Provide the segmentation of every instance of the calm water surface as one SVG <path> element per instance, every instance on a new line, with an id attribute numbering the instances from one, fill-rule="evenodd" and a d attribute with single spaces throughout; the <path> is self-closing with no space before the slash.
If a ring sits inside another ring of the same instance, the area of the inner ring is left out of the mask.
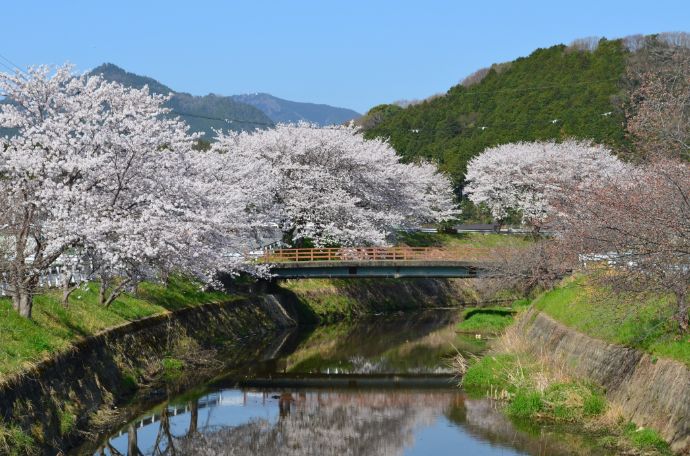
<path id="1" fill-rule="evenodd" d="M 516 425 L 503 416 L 490 400 L 467 397 L 457 386 L 448 359 L 457 351 L 480 354 L 486 342 L 454 331 L 458 312 L 437 311 L 411 315 L 378 317 L 354 323 L 323 326 L 309 332 L 280 334 L 257 362 L 231 370 L 225 376 L 186 394 L 141 412 L 120 430 L 78 450 L 72 454 L 123 455 L 431 455 L 540 455 L 598 454 L 591 449 L 585 437 L 543 427 Z"/>

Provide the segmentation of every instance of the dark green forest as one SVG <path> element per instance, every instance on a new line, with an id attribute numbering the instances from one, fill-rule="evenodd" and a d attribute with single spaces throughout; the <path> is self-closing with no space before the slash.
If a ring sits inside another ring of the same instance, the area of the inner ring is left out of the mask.
<path id="1" fill-rule="evenodd" d="M 487 147 L 509 142 L 572 138 L 588 138 L 618 149 L 626 148 L 624 104 L 627 99 L 624 80 L 628 52 L 620 40 L 610 41 L 602 39 L 595 50 L 586 50 L 560 45 L 534 51 L 531 55 L 511 62 L 493 66 L 478 83 L 457 85 L 449 89 L 447 93 L 404 108 L 394 105 L 382 105 L 372 108 L 360 122 L 368 137 L 388 138 L 392 146 L 407 160 L 422 158 L 436 160 L 443 169 L 451 174 L 456 184 L 461 188 L 467 161 Z"/>

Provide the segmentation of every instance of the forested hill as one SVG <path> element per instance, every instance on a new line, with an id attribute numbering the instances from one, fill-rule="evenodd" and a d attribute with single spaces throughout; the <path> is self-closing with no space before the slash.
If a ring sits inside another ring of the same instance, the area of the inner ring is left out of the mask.
<path id="1" fill-rule="evenodd" d="M 173 115 L 180 116 L 190 127 L 192 131 L 204 133 L 206 139 L 212 138 L 214 134 L 213 129 L 251 130 L 264 127 L 273 123 L 270 118 L 257 108 L 229 97 L 210 94 L 205 96 L 194 96 L 187 93 L 176 92 L 165 85 L 154 79 L 128 72 L 114 64 L 106 63 L 92 70 L 90 74 L 102 74 L 106 80 L 115 81 L 129 87 L 141 88 L 145 85 L 149 86 L 151 92 L 163 94 L 173 93 L 172 99 L 168 101 L 167 106 L 173 110 Z"/>
<path id="2" fill-rule="evenodd" d="M 393 147 L 406 159 L 425 158 L 437 160 L 444 169 L 452 174 L 454 181 L 461 187 L 467 161 L 487 147 L 508 142 L 570 137 L 587 138 L 613 146 L 623 145 L 625 141 L 623 102 L 626 96 L 622 83 L 625 71 L 627 50 L 620 41 L 601 40 L 594 51 L 560 45 L 534 51 L 531 55 L 505 64 L 495 65 L 486 72 L 481 72 L 472 84 L 467 82 L 453 87 L 445 94 L 405 108 L 395 105 L 381 105 L 373 108 L 359 121 L 368 136 L 389 138 Z"/>

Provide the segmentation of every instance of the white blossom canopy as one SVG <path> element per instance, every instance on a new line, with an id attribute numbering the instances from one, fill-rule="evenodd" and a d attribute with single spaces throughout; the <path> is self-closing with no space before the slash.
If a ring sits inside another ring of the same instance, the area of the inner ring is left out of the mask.
<path id="1" fill-rule="evenodd" d="M 14 240 L 13 260 L 17 287 L 28 283 L 40 269 L 49 267 L 59 255 L 72 250 L 89 251 L 104 273 L 133 274 L 161 268 L 177 270 L 208 279 L 216 268 L 231 269 L 238 266 L 242 258 L 237 253 L 247 248 L 254 214 L 246 209 L 259 187 L 251 180 L 253 164 L 233 175 L 227 175 L 216 152 L 201 153 L 192 149 L 195 139 L 181 120 L 165 116 L 170 112 L 162 106 L 167 97 L 150 94 L 147 88 L 132 89 L 96 76 L 75 76 L 70 66 L 59 67 L 53 72 L 46 65 L 15 75 L 0 74 L 0 92 L 11 102 L 0 105 L 0 126 L 14 128 L 17 134 L 4 139 L 0 155 L 0 189 L 10 210 L 6 212 L 3 235 Z"/>
<path id="2" fill-rule="evenodd" d="M 227 159 L 226 165 L 233 175 L 251 164 L 262 168 L 260 179 L 270 188 L 272 208 L 263 208 L 264 213 L 272 213 L 284 232 L 292 234 L 292 240 L 310 239 L 317 245 L 342 244 L 349 245 L 386 243 L 386 237 L 393 229 L 420 223 L 447 220 L 457 214 L 450 180 L 429 163 L 403 164 L 388 143 L 378 140 L 367 140 L 352 127 L 330 127 L 322 128 L 302 123 L 297 125 L 279 125 L 274 129 L 257 131 L 250 133 L 219 133 L 212 150 L 225 155 Z"/>
<path id="3" fill-rule="evenodd" d="M 467 184 L 464 191 L 473 203 L 487 206 L 496 220 L 503 220 L 511 210 L 521 212 L 524 223 L 534 226 L 542 226 L 554 213 L 554 202 L 571 186 L 585 186 L 596 180 L 607 180 L 629 171 L 629 166 L 622 162 L 603 146 L 582 141 L 568 140 L 559 143 L 553 142 L 523 142 L 506 144 L 487 149 L 469 162 L 466 177 Z"/>

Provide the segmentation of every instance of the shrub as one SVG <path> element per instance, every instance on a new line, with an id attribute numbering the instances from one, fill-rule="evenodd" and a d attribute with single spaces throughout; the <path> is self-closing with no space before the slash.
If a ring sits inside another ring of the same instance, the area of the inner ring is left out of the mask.
<path id="1" fill-rule="evenodd" d="M 520 390 L 514 396 L 506 408 L 506 412 L 511 416 L 518 418 L 535 418 L 544 410 L 545 406 L 544 402 L 542 398 L 542 394 L 536 391 L 524 390 Z"/>
<path id="2" fill-rule="evenodd" d="M 625 433 L 635 447 L 642 449 L 655 449 L 661 452 L 671 454 L 667 443 L 655 430 L 641 427 L 638 429 L 634 423 L 629 423 L 625 428 Z"/>
<path id="3" fill-rule="evenodd" d="M 6 454 L 10 456 L 29 456 L 36 455 L 39 453 L 34 440 L 31 436 L 25 433 L 22 429 L 15 425 L 7 425 L 0 421 L 0 454 Z"/>

